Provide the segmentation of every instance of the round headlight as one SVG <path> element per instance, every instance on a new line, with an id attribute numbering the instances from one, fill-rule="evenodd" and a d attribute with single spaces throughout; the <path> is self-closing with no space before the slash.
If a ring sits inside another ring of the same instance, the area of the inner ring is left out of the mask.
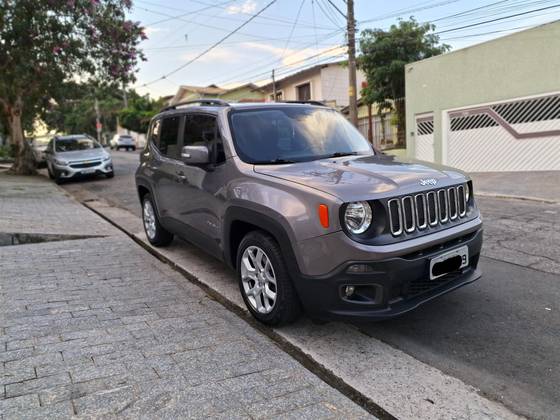
<path id="1" fill-rule="evenodd" d="M 361 201 L 359 202 L 353 202 L 348 204 L 345 210 L 344 217 L 344 222 L 348 231 L 354 234 L 360 234 L 366 231 L 371 224 L 372 218 L 372 210 L 368 202 Z"/>
<path id="2" fill-rule="evenodd" d="M 465 198 L 466 202 L 469 202 L 471 194 L 470 187 L 470 185 L 468 184 L 466 184 L 465 193 Z"/>

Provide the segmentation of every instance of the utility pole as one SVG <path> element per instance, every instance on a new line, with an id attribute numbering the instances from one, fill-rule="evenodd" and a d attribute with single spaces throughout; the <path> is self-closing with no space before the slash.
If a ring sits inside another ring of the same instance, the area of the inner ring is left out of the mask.
<path id="1" fill-rule="evenodd" d="M 275 71 L 273 68 L 272 73 L 272 78 L 273 96 L 273 102 L 276 102 L 277 96 L 276 88 L 275 75 Z"/>
<path id="2" fill-rule="evenodd" d="M 358 123 L 357 95 L 356 58 L 355 33 L 354 4 L 354 0 L 347 0 L 347 29 L 348 51 L 349 86 L 348 88 L 349 102 L 349 112 L 350 122 L 357 127 Z"/>
<path id="3" fill-rule="evenodd" d="M 97 140 L 100 144 L 104 144 L 101 141 L 101 137 L 102 125 L 100 119 L 100 113 L 98 100 L 99 99 L 95 98 L 94 105 L 96 116 L 96 122 Z"/>

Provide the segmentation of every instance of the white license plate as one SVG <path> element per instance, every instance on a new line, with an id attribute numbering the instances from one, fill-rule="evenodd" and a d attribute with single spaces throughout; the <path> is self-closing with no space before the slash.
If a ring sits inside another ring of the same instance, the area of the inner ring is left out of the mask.
<path id="1" fill-rule="evenodd" d="M 444 253 L 430 260 L 430 280 L 433 280 L 443 276 L 449 273 L 463 268 L 467 266 L 469 261 L 468 246 L 464 246 Z"/>
<path id="2" fill-rule="evenodd" d="M 94 168 L 90 168 L 92 169 L 82 169 L 81 173 L 84 174 L 90 174 L 95 173 L 96 169 Z"/>

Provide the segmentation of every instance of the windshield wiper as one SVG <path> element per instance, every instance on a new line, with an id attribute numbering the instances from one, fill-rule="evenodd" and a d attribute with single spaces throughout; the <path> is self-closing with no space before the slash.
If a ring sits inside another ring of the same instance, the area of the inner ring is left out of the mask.
<path id="1" fill-rule="evenodd" d="M 280 158 L 276 158 L 276 159 L 267 160 L 263 161 L 256 161 L 252 163 L 254 164 L 283 164 L 296 163 L 296 161 L 292 160 L 284 159 Z"/>
<path id="2" fill-rule="evenodd" d="M 332 158 L 348 156 L 356 155 L 359 153 L 357 152 L 334 152 L 334 153 L 327 155 L 323 158 Z"/>

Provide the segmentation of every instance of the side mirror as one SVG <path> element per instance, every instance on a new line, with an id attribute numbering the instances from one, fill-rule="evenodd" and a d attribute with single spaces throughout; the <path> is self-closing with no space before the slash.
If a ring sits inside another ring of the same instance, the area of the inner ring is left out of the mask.
<path id="1" fill-rule="evenodd" d="M 208 164 L 210 161 L 209 155 L 209 151 L 207 146 L 186 146 L 182 148 L 181 157 L 182 161 L 187 164 Z"/>

